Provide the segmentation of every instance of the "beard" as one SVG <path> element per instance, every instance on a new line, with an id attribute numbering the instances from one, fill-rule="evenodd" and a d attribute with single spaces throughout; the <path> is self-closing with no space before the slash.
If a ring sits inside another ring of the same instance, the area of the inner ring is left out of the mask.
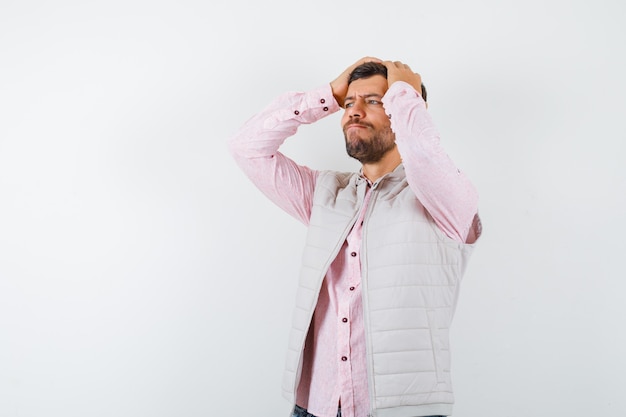
<path id="1" fill-rule="evenodd" d="M 343 128 L 347 153 L 351 157 L 357 160 L 363 164 L 379 162 L 387 153 L 396 147 L 395 140 L 395 136 L 390 127 L 386 127 L 376 131 L 371 124 L 363 122 L 353 121 L 345 124 Z M 347 133 L 349 125 L 357 124 L 367 129 L 360 129 Z"/>

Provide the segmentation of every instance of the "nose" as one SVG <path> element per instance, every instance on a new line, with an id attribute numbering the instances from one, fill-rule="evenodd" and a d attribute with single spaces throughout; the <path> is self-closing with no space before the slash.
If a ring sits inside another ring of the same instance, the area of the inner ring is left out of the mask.
<path id="1" fill-rule="evenodd" d="M 350 118 L 362 118 L 365 116 L 364 107 L 357 101 L 351 104 L 353 105 L 347 109 L 347 113 Z"/>

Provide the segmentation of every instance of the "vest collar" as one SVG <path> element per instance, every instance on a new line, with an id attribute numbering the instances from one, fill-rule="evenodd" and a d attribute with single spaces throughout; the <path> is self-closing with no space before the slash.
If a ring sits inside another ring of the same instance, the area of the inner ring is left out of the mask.
<path id="1" fill-rule="evenodd" d="M 405 178 L 405 171 L 404 167 L 401 162 L 394 170 L 380 177 L 377 181 L 373 183 L 363 175 L 363 169 L 361 168 L 356 182 L 357 186 L 363 184 L 367 184 L 373 188 L 377 188 L 377 187 L 383 180 L 388 181 L 388 180 L 395 181 L 399 181 Z"/>

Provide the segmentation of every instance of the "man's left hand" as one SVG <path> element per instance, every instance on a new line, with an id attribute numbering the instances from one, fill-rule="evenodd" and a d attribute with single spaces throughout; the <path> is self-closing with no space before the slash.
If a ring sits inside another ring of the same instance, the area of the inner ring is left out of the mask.
<path id="1" fill-rule="evenodd" d="M 417 73 L 413 72 L 409 66 L 399 61 L 384 61 L 383 63 L 387 68 L 388 75 L 387 73 L 388 86 L 391 87 L 392 84 L 397 81 L 403 81 L 413 86 L 414 89 L 421 94 L 421 84 L 422 86 L 421 76 Z"/>

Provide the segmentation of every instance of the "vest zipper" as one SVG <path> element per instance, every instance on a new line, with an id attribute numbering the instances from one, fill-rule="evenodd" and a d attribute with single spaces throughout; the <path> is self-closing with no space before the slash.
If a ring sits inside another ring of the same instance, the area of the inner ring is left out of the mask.
<path id="1" fill-rule="evenodd" d="M 369 404 L 369 412 L 367 417 L 375 417 L 374 404 L 374 386 L 373 363 L 371 335 L 369 330 L 370 326 L 368 297 L 367 266 L 366 264 L 367 260 L 366 248 L 367 236 L 367 230 L 366 226 L 371 212 L 376 200 L 377 190 L 382 179 L 378 182 L 373 184 L 370 191 L 372 194 L 369 198 L 369 200 L 363 220 L 362 236 L 361 259 L 361 276 L 362 298 L 363 311 L 366 345 L 366 365 L 368 382 Z"/>

